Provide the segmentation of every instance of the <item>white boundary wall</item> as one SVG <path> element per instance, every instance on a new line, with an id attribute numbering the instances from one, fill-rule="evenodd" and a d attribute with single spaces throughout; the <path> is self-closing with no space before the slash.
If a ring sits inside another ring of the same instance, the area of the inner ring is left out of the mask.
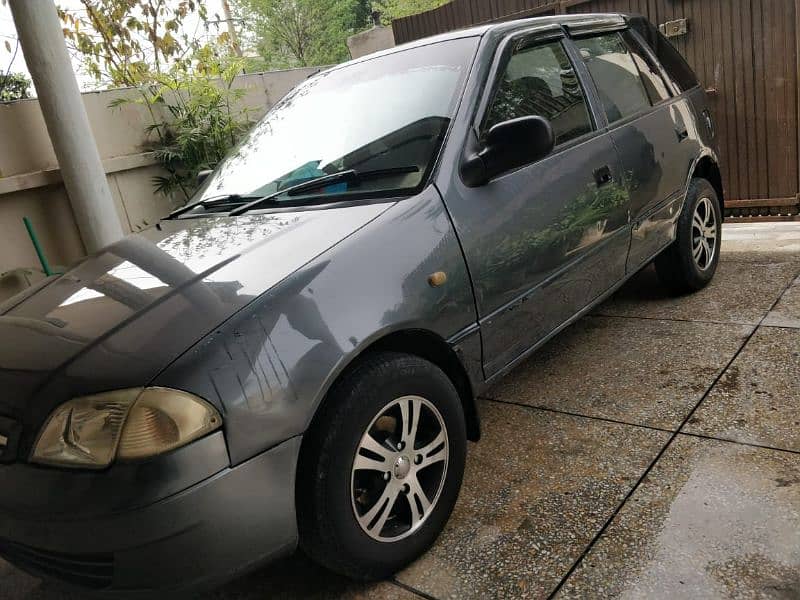
<path id="1" fill-rule="evenodd" d="M 0 274 L 17 269 L 38 268 L 39 263 L 22 221 L 25 216 L 31 219 L 51 265 L 68 265 L 85 254 L 37 99 L 0 104 Z M 177 198 L 169 199 L 155 193 L 152 178 L 160 172 L 151 154 L 143 151 L 146 143 L 145 130 L 151 119 L 145 107 L 127 103 L 118 108 L 109 108 L 110 103 L 121 96 L 136 96 L 136 90 L 122 89 L 83 94 L 83 98 L 123 229 L 127 232 L 136 231 L 156 222 L 183 201 Z M 242 102 L 253 110 L 253 118 L 259 118 L 291 89 L 321 69 L 310 68 L 244 75 L 237 77 L 236 86 L 248 90 Z"/>

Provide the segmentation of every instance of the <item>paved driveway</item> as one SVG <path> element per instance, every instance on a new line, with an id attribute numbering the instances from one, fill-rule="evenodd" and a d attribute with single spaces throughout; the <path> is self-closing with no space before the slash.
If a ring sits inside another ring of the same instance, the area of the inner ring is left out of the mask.
<path id="1" fill-rule="evenodd" d="M 203 600 L 283 598 L 493 598 L 590 597 L 661 598 L 689 597 L 800 598 L 800 223 L 750 226 L 726 226 L 723 261 L 714 284 L 698 295 L 676 299 L 667 297 L 651 270 L 644 271 L 607 303 L 554 340 L 483 398 L 484 440 L 471 448 L 464 488 L 452 520 L 433 549 L 391 581 L 362 587 L 329 574 L 296 556 L 232 583 Z M 71 597 L 0 562 L 0 599 L 61 599 Z"/>

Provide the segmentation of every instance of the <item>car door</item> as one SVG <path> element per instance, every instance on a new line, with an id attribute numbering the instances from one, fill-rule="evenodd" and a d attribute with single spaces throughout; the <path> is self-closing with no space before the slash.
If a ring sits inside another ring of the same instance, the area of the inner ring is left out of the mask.
<path id="1" fill-rule="evenodd" d="M 618 151 L 624 172 L 624 182 L 630 193 L 631 201 L 632 236 L 628 270 L 633 271 L 650 259 L 674 239 L 674 227 L 681 208 L 690 162 L 684 148 L 689 135 L 687 119 L 678 102 L 671 101 L 672 94 L 652 58 L 647 54 L 630 30 L 578 37 L 574 42 L 590 73 L 608 120 L 610 135 Z"/>
<path id="2" fill-rule="evenodd" d="M 557 142 L 554 151 L 544 159 L 497 178 L 484 186 L 469 189 L 457 176 L 443 195 L 461 241 L 474 286 L 483 340 L 485 373 L 490 378 L 557 329 L 623 277 L 628 246 L 628 198 L 621 184 L 622 175 L 611 138 L 599 129 L 561 28 L 552 28 L 547 31 L 513 36 L 501 45 L 474 120 L 468 145 L 478 145 L 493 125 L 516 118 L 538 115 L 551 121 Z"/>

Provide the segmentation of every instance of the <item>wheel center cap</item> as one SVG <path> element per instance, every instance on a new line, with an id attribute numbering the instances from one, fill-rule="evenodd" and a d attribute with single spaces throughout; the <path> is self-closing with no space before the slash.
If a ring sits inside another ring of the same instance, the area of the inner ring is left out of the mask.
<path id="1" fill-rule="evenodd" d="M 394 471 L 394 476 L 398 479 L 404 479 L 409 473 L 411 466 L 411 462 L 409 458 L 405 456 L 400 456 L 395 460 Z"/>

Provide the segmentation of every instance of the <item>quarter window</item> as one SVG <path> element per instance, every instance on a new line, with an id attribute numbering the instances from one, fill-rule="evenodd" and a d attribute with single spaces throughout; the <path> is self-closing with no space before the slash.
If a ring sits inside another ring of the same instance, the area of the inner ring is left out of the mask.
<path id="1" fill-rule="evenodd" d="M 651 105 L 638 69 L 630 52 L 618 33 L 613 33 L 595 37 L 575 40 L 580 52 L 595 83 L 608 119 L 612 123 L 637 113 Z"/>
<path id="2" fill-rule="evenodd" d="M 698 79 L 684 58 L 678 51 L 659 31 L 654 25 L 642 17 L 632 17 L 629 22 L 632 29 L 639 33 L 650 48 L 663 68 L 667 78 L 671 81 L 680 92 L 685 92 L 699 85 Z"/>
<path id="3" fill-rule="evenodd" d="M 630 31 L 626 31 L 622 34 L 631 52 L 634 60 L 640 72 L 647 92 L 652 104 L 657 104 L 662 101 L 669 99 L 671 95 L 664 80 L 661 75 L 659 69 L 642 47 L 638 41 Z"/>
<path id="4" fill-rule="evenodd" d="M 556 144 L 562 144 L 592 131 L 592 125 L 586 100 L 577 75 L 561 43 L 555 42 L 536 46 L 519 45 L 512 54 L 501 78 L 490 110 L 484 123 L 483 132 L 487 132 L 493 125 L 513 119 L 528 116 L 542 116 L 551 122 L 556 138 Z"/>

